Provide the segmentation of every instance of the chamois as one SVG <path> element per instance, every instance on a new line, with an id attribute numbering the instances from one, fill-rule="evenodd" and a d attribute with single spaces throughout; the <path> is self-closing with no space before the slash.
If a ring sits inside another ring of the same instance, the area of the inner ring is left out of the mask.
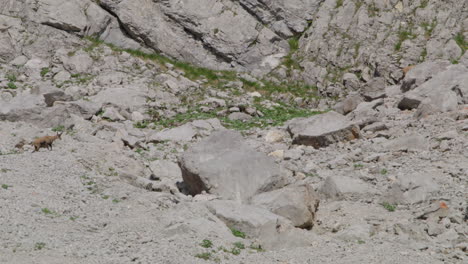
<path id="1" fill-rule="evenodd" d="M 409 71 L 415 67 L 415 65 L 410 65 L 402 69 L 404 76 L 406 76 Z"/>
<path id="2" fill-rule="evenodd" d="M 52 143 L 57 139 L 61 139 L 61 137 L 62 133 L 58 133 L 54 136 L 47 136 L 41 137 L 36 139 L 31 143 L 34 147 L 35 148 L 33 152 L 39 151 L 40 148 L 46 148 L 52 150 Z"/>

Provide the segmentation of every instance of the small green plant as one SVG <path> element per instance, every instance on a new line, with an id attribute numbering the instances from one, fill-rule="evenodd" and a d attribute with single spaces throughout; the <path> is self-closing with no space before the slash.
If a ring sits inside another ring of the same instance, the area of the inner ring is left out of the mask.
<path id="1" fill-rule="evenodd" d="M 360 244 L 365 244 L 365 241 L 361 240 L 358 240 L 357 243 Z"/>
<path id="2" fill-rule="evenodd" d="M 246 237 L 245 233 L 242 232 L 234 228 L 231 228 L 231 230 L 232 234 L 236 237 L 239 237 L 245 239 Z"/>
<path id="3" fill-rule="evenodd" d="M 42 68 L 40 73 L 41 77 L 43 77 L 48 73 L 50 72 L 50 69 L 46 67 L 44 68 Z"/>
<path id="4" fill-rule="evenodd" d="M 384 168 L 382 169 L 381 169 L 380 173 L 381 175 L 385 175 L 388 174 L 388 170 Z"/>
<path id="5" fill-rule="evenodd" d="M 231 252 L 231 254 L 235 255 L 239 255 L 241 252 L 242 251 L 238 248 L 234 247 L 235 248 L 232 248 L 230 252 Z"/>
<path id="6" fill-rule="evenodd" d="M 429 0 L 422 0 L 420 3 L 419 9 L 420 8 L 424 8 L 428 6 Z"/>
<path id="7" fill-rule="evenodd" d="M 241 242 L 235 242 L 234 245 L 236 248 L 241 249 L 245 249 L 245 245 Z"/>
<path id="8" fill-rule="evenodd" d="M 258 252 L 263 252 L 264 250 L 261 245 L 256 245 L 252 244 L 248 247 L 252 250 L 254 250 Z"/>
<path id="9" fill-rule="evenodd" d="M 394 212 L 396 209 L 396 205 L 391 204 L 387 202 L 383 202 L 385 203 L 382 203 L 382 206 L 387 210 L 391 212 Z"/>
<path id="10" fill-rule="evenodd" d="M 37 242 L 34 247 L 35 250 L 39 250 L 43 249 L 46 245 L 46 243 L 42 242 Z"/>
<path id="11" fill-rule="evenodd" d="M 113 203 L 119 203 L 120 201 L 120 200 L 115 198 L 115 199 L 112 200 Z"/>
<path id="12" fill-rule="evenodd" d="M 143 154 L 143 149 L 139 148 L 138 148 L 134 151 L 137 153 L 141 155 Z"/>
<path id="13" fill-rule="evenodd" d="M 7 88 L 12 89 L 17 89 L 17 88 L 16 84 L 12 82 L 8 82 L 7 84 Z"/>
<path id="14" fill-rule="evenodd" d="M 204 247 L 205 248 L 211 248 L 213 245 L 211 241 L 207 239 L 205 239 L 201 242 L 200 246 Z"/>
<path id="15" fill-rule="evenodd" d="M 70 219 L 72 221 L 74 221 L 80 217 L 77 216 L 70 216 L 69 220 Z"/>
<path id="16" fill-rule="evenodd" d="M 149 124 L 149 122 L 147 121 L 139 121 L 135 123 L 134 126 L 136 128 L 142 129 L 147 128 L 147 127 Z"/>
<path id="17" fill-rule="evenodd" d="M 335 8 L 339 8 L 339 7 L 343 6 L 343 4 L 344 0 L 336 0 L 336 4 Z"/>
<path id="18" fill-rule="evenodd" d="M 210 252 L 206 252 L 204 253 L 200 253 L 195 255 L 195 257 L 206 260 L 209 260 L 211 257 L 212 256 Z"/>
<path id="19" fill-rule="evenodd" d="M 2 184 L 1 187 L 6 190 L 10 187 L 12 187 L 6 184 Z"/>
<path id="20" fill-rule="evenodd" d="M 66 129 L 65 128 L 63 125 L 59 125 L 53 128 L 52 129 L 53 132 L 62 132 Z"/>
<path id="21" fill-rule="evenodd" d="M 395 49 L 396 51 L 400 51 L 401 49 L 402 43 L 407 40 L 416 38 L 416 35 L 411 32 L 413 31 L 409 30 L 410 31 L 404 30 L 400 30 L 398 33 L 398 40 L 396 44 L 395 45 Z"/>
<path id="22" fill-rule="evenodd" d="M 53 215 L 57 216 L 58 214 L 58 213 L 54 211 L 47 208 L 42 208 L 41 210 L 44 214 L 49 215 Z"/>
<path id="23" fill-rule="evenodd" d="M 105 200 L 109 199 L 111 197 L 108 195 L 102 195 L 101 198 Z"/>
<path id="24" fill-rule="evenodd" d="M 359 169 L 364 167 L 364 165 L 359 163 L 353 165 L 355 169 Z"/>
<path id="25" fill-rule="evenodd" d="M 9 75 L 6 75 L 7 80 L 10 82 L 16 82 L 17 80 L 17 79 L 16 75 L 12 74 L 7 74 Z"/>
<path id="26" fill-rule="evenodd" d="M 464 34 L 461 32 L 459 32 L 455 37 L 454 39 L 458 45 L 462 50 L 462 54 L 464 54 L 467 49 L 468 51 L 468 42 L 465 38 Z"/>

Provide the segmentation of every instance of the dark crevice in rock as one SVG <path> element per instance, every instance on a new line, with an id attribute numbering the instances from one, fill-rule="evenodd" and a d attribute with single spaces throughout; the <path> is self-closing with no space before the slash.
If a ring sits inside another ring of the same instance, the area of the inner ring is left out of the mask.
<path id="1" fill-rule="evenodd" d="M 230 64 L 233 60 L 230 56 L 218 50 L 209 44 L 204 41 L 203 38 L 202 34 L 199 33 L 192 30 L 188 28 L 184 27 L 184 32 L 191 36 L 194 39 L 200 42 L 205 50 L 209 51 L 212 54 L 217 58 L 222 61 Z"/>

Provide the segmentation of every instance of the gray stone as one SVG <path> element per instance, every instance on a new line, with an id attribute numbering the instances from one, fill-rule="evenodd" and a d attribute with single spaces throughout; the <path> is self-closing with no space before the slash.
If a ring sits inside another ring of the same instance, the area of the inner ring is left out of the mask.
<path id="1" fill-rule="evenodd" d="M 282 216 L 289 220 L 297 227 L 310 229 L 314 225 L 315 217 L 319 204 L 319 200 L 317 195 L 311 185 L 305 184 L 306 185 L 290 186 L 278 190 L 262 193 L 253 197 L 250 204 L 263 207 L 278 215 Z"/>
<path id="2" fill-rule="evenodd" d="M 335 104 L 334 110 L 339 113 L 345 115 L 351 112 L 356 109 L 359 104 L 363 101 L 361 97 L 357 95 L 353 95 L 348 97 L 344 100 L 336 105 Z"/>
<path id="3" fill-rule="evenodd" d="M 155 143 L 167 141 L 180 141 L 185 142 L 190 141 L 197 135 L 197 131 L 189 124 L 185 124 L 183 125 L 175 128 L 167 129 L 149 134 L 147 141 Z"/>
<path id="4" fill-rule="evenodd" d="M 417 65 L 408 72 L 402 82 L 401 89 L 402 92 L 407 92 L 419 86 L 447 68 L 451 64 L 447 61 L 438 60 L 440 61 L 429 61 L 421 63 L 422 64 Z"/>
<path id="5" fill-rule="evenodd" d="M 389 151 L 421 151 L 428 150 L 429 144 L 428 140 L 422 136 L 415 134 L 408 134 L 410 135 L 405 135 L 395 139 L 389 141 L 382 144 L 383 149 Z"/>
<path id="6" fill-rule="evenodd" d="M 157 161 L 152 161 L 149 166 L 154 175 L 158 178 L 161 179 L 182 180 L 182 175 L 181 171 L 179 167 L 176 163 L 166 160 L 155 160 Z"/>
<path id="7" fill-rule="evenodd" d="M 55 101 L 71 101 L 72 99 L 73 98 L 69 95 L 68 95 L 61 91 L 57 91 L 55 92 L 47 93 L 43 95 L 45 100 L 46 105 L 49 107 L 53 106 L 53 105 Z"/>
<path id="8" fill-rule="evenodd" d="M 102 118 L 107 119 L 111 121 L 123 121 L 126 119 L 119 113 L 118 109 L 117 111 L 114 107 L 106 107 L 102 115 Z"/>
<path id="9" fill-rule="evenodd" d="M 230 114 L 229 114 L 228 118 L 233 121 L 247 121 L 253 118 L 249 115 L 241 112 L 235 112 Z"/>
<path id="10" fill-rule="evenodd" d="M 326 178 L 319 191 L 325 198 L 335 200 L 341 200 L 345 199 L 350 200 L 355 200 L 360 198 L 364 198 L 369 199 L 369 195 L 377 193 L 375 192 L 377 191 L 364 181 L 350 177 L 344 176 L 331 176 Z"/>
<path id="11" fill-rule="evenodd" d="M 312 146 L 315 148 L 325 147 L 336 142 L 347 141 L 360 138 L 360 132 L 358 127 L 352 123 L 344 116 L 333 111 L 307 118 L 302 118 L 294 119 L 288 122 L 288 130 L 292 137 L 294 144 L 300 144 Z"/>
<path id="12" fill-rule="evenodd" d="M 422 172 L 405 175 L 398 175 L 397 180 L 383 196 L 382 200 L 389 203 L 396 204 L 415 204 L 423 202 L 431 199 L 433 193 L 437 192 L 439 188 L 438 184 L 433 180 L 437 175 L 433 174 L 435 173 Z"/>
<path id="13" fill-rule="evenodd" d="M 269 191 L 280 187 L 284 184 L 278 167 L 272 159 L 263 154 L 256 151 L 246 144 L 241 135 L 237 132 L 225 130 L 226 131 L 217 131 L 207 138 L 198 143 L 182 154 L 179 161 L 184 181 L 187 184 L 190 194 L 195 195 L 200 193 L 205 190 L 210 193 L 215 194 L 225 199 L 232 199 L 240 201 L 248 201 L 252 196 L 261 192 Z"/>

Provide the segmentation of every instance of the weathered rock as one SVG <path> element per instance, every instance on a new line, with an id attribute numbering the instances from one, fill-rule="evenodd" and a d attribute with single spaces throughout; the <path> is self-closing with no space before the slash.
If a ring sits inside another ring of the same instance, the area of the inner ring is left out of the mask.
<path id="1" fill-rule="evenodd" d="M 163 179 L 180 180 L 182 179 L 182 175 L 181 171 L 179 167 L 176 163 L 170 161 L 164 160 L 155 160 L 157 161 L 152 161 L 149 166 L 156 178 Z"/>
<path id="2" fill-rule="evenodd" d="M 229 115 L 228 118 L 233 121 L 247 121 L 253 118 L 249 115 L 241 112 L 234 112 Z"/>
<path id="3" fill-rule="evenodd" d="M 312 186 L 305 184 L 306 185 L 293 186 L 289 186 L 278 190 L 262 193 L 253 197 L 250 204 L 265 208 L 276 214 L 284 217 L 292 222 L 295 227 L 311 229 L 314 224 L 316 211 L 318 210 L 319 200 Z"/>
<path id="4" fill-rule="evenodd" d="M 403 110 L 417 108 L 421 105 L 421 107 L 430 108 L 430 110 L 425 110 L 431 113 L 438 112 L 446 112 L 455 110 L 459 102 L 465 103 L 468 102 L 468 70 L 466 67 L 459 65 L 451 65 L 445 70 L 433 76 L 433 78 L 414 89 L 406 93 L 399 103 L 397 107 Z"/>
<path id="5" fill-rule="evenodd" d="M 149 142 L 153 142 L 158 143 L 156 142 L 173 141 L 191 141 L 197 134 L 197 133 L 190 124 L 185 124 L 183 125 L 175 128 L 167 129 L 158 132 L 154 132 L 149 135 L 147 141 Z"/>
<path id="6" fill-rule="evenodd" d="M 53 106 L 54 102 L 57 101 L 71 101 L 73 98 L 69 95 L 68 95 L 61 91 L 57 91 L 55 92 L 47 93 L 43 95 L 45 100 L 46 105 L 49 107 Z"/>
<path id="7" fill-rule="evenodd" d="M 250 205 L 242 205 L 232 201 L 212 201 L 207 203 L 208 209 L 225 223 L 229 227 L 240 231 L 250 238 L 257 238 L 261 244 L 262 248 L 270 250 L 274 250 L 292 248 L 311 245 L 310 234 L 306 231 L 294 228 L 290 221 L 280 216 L 276 215 L 265 209 Z"/>
<path id="8" fill-rule="evenodd" d="M 249 200 L 252 196 L 261 192 L 269 191 L 279 187 L 284 184 L 278 167 L 273 160 L 249 147 L 243 140 L 242 136 L 236 132 L 226 130 L 214 132 L 211 136 L 195 145 L 190 149 L 182 154 L 179 163 L 184 181 L 187 184 L 190 194 L 195 195 L 200 193 L 205 190 L 210 193 L 218 195 L 226 199 L 233 199 L 245 202 Z"/>
<path id="9" fill-rule="evenodd" d="M 102 115 L 102 118 L 107 119 L 111 121 L 124 121 L 125 119 L 118 111 L 118 110 L 113 107 L 106 107 Z"/>
<path id="10" fill-rule="evenodd" d="M 318 115 L 308 118 L 302 118 L 294 119 L 288 122 L 288 130 L 293 139 L 293 144 L 300 144 L 313 146 L 315 148 L 321 148 L 337 142 L 353 140 L 360 137 L 360 133 L 359 128 L 342 115 L 332 111 L 324 114 Z"/>
<path id="11" fill-rule="evenodd" d="M 285 136 L 283 132 L 278 130 L 272 130 L 268 132 L 265 137 L 265 141 L 268 143 L 273 143 L 280 142 L 284 139 L 284 135 Z"/>
<path id="12" fill-rule="evenodd" d="M 421 63 L 422 64 L 417 65 L 408 72 L 402 82 L 401 89 L 402 92 L 407 92 L 419 86 L 447 68 L 451 64 L 447 61 L 438 60 L 440 61 L 429 61 Z"/>
<path id="13" fill-rule="evenodd" d="M 423 202 L 429 200 L 431 197 L 431 195 L 439 190 L 439 186 L 433 179 L 437 176 L 433 173 L 428 173 L 422 172 L 420 173 L 415 173 L 407 175 L 401 175 L 397 177 L 397 181 L 393 184 L 386 194 L 384 194 L 383 201 L 390 203 L 397 204 L 415 204 Z"/>
<path id="14" fill-rule="evenodd" d="M 319 191 L 323 196 L 329 199 L 335 200 L 339 200 L 348 199 L 353 200 L 361 198 L 365 198 L 370 199 L 369 194 L 375 194 L 376 190 L 364 181 L 350 177 L 342 176 L 331 176 L 326 178 L 326 179 L 320 188 Z"/>
<path id="15" fill-rule="evenodd" d="M 358 105 L 362 102 L 362 98 L 361 97 L 357 95 L 353 95 L 348 97 L 344 100 L 336 105 L 335 104 L 334 110 L 339 113 L 345 115 L 351 112 L 356 109 Z"/>
<path id="16" fill-rule="evenodd" d="M 389 151 L 421 151 L 428 150 L 429 144 L 428 140 L 422 136 L 415 134 L 411 134 L 409 135 L 405 135 L 395 139 L 389 141 L 382 144 L 383 149 Z"/>

